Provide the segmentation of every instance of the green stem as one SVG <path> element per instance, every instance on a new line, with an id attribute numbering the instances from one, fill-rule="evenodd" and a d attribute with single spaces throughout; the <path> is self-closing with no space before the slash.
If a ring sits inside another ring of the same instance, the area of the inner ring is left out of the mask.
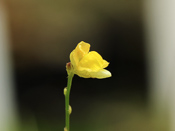
<path id="1" fill-rule="evenodd" d="M 68 131 L 70 131 L 70 125 L 69 127 L 70 120 L 69 105 L 69 99 L 71 87 L 72 81 L 74 75 L 75 74 L 71 73 L 68 75 L 67 90 L 67 91 L 65 95 L 65 115 L 66 119 L 65 120 L 66 126 L 65 126 L 67 130 Z"/>

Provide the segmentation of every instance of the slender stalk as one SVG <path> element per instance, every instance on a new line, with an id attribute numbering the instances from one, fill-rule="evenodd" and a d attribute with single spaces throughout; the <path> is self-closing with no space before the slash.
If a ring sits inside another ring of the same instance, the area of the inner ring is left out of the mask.
<path id="1" fill-rule="evenodd" d="M 70 119 L 69 104 L 69 99 L 71 87 L 72 81 L 74 75 L 75 74 L 71 73 L 68 75 L 67 90 L 67 91 L 65 95 L 65 118 L 66 116 L 65 123 L 66 125 L 65 126 L 67 130 L 65 131 L 70 131 Z"/>

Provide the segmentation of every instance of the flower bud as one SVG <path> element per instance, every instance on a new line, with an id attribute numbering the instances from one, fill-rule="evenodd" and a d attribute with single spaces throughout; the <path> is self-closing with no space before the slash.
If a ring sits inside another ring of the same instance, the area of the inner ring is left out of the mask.
<path id="1" fill-rule="evenodd" d="M 72 70 L 73 66 L 72 66 L 71 62 L 69 62 L 66 64 L 66 68 L 68 75 L 69 75 Z"/>
<path id="2" fill-rule="evenodd" d="M 68 131 L 66 127 L 65 126 L 64 131 Z"/>
<path id="3" fill-rule="evenodd" d="M 67 87 L 65 87 L 64 90 L 64 95 L 66 95 L 67 91 Z"/>
<path id="4" fill-rule="evenodd" d="M 69 104 L 69 114 L 73 113 L 72 112 L 72 108 Z"/>

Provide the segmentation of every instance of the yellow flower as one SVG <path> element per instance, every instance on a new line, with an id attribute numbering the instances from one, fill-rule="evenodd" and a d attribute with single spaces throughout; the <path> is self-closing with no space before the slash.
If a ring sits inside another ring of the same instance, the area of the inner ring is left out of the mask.
<path id="1" fill-rule="evenodd" d="M 111 77 L 111 73 L 107 70 L 103 68 L 106 68 L 109 64 L 109 63 L 101 57 L 101 55 L 94 51 L 90 51 L 89 53 L 90 45 L 91 44 L 86 43 L 82 41 L 81 41 L 73 51 L 71 52 L 70 57 L 71 64 L 73 68 L 74 69 L 71 69 L 74 74 L 76 74 L 81 77 L 88 78 L 97 78 L 101 79 L 104 78 Z"/>

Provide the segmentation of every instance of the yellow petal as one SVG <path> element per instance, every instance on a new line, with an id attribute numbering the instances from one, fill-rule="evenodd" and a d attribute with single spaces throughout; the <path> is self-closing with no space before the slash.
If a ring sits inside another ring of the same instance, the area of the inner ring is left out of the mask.
<path id="1" fill-rule="evenodd" d="M 109 63 L 101 57 L 101 55 L 94 51 L 92 51 L 90 52 L 82 58 L 80 62 L 79 61 L 78 70 L 86 70 L 94 72 L 96 72 L 108 66 Z"/>
<path id="2" fill-rule="evenodd" d="M 85 55 L 89 52 L 90 46 L 91 45 L 85 42 L 81 41 L 77 46 L 71 53 L 70 56 L 70 60 L 73 66 L 77 66 L 79 62 L 84 56 Z"/>
<path id="3" fill-rule="evenodd" d="M 109 64 L 110 63 L 105 60 L 103 60 L 103 64 L 102 68 L 106 68 Z"/>
<path id="4" fill-rule="evenodd" d="M 109 71 L 105 69 L 102 69 L 96 72 L 94 72 L 86 70 L 81 71 L 77 72 L 77 75 L 84 78 L 96 78 L 100 79 L 107 78 L 112 76 L 110 72 Z"/>
<path id="5" fill-rule="evenodd" d="M 92 72 L 90 73 L 92 78 L 96 78 L 100 79 L 107 78 L 112 76 L 110 72 L 108 70 L 104 69 L 101 70 L 97 72 Z"/>

